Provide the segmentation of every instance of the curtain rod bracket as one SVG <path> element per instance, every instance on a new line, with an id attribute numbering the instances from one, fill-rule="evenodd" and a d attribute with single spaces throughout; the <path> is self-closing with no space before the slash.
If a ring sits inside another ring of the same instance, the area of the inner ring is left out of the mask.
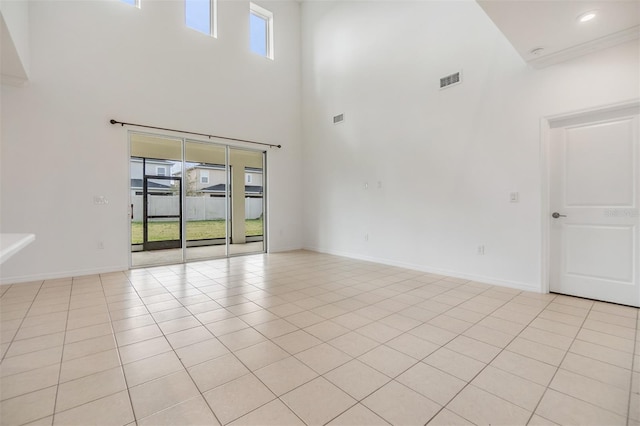
<path id="1" fill-rule="evenodd" d="M 110 119 L 109 123 L 113 125 L 116 124 L 120 124 L 122 128 L 126 125 L 131 126 L 140 127 L 159 130 L 169 131 L 181 133 L 208 137 L 208 139 L 214 138 L 247 143 L 260 145 L 267 146 L 270 148 L 276 147 L 278 148 L 282 148 L 282 145 L 279 144 L 277 145 L 259 142 L 248 140 L 227 137 L 208 134 L 186 131 L 168 128 L 165 128 L 147 125 L 131 123 L 124 122 L 120 122 L 114 119 Z"/>

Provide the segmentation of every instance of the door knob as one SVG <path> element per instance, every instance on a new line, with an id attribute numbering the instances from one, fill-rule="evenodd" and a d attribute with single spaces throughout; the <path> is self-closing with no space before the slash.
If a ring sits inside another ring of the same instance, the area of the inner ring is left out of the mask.
<path id="1" fill-rule="evenodd" d="M 564 217 L 568 217 L 565 215 L 563 215 L 557 212 L 553 212 L 555 213 L 552 213 L 552 217 L 555 218 Z"/>

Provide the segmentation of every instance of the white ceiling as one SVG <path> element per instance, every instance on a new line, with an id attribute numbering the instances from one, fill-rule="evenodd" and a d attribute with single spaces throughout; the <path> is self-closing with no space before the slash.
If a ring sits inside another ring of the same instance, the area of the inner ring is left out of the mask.
<path id="1" fill-rule="evenodd" d="M 525 60 L 535 67 L 543 67 L 634 39 L 640 36 L 640 1 L 636 0 L 520 0 L 475 0 L 483 9 Z M 581 24 L 577 18 L 586 12 L 596 10 L 598 15 L 592 20 Z M 531 53 L 532 49 L 543 48 L 538 54 Z"/>

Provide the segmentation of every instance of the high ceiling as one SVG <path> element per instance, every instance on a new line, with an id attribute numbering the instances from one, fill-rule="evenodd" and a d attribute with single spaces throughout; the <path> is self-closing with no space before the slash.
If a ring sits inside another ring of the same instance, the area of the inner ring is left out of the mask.
<path id="1" fill-rule="evenodd" d="M 535 67 L 542 67 L 638 38 L 640 34 L 640 1 L 636 0 L 522 0 L 476 0 L 483 9 L 525 60 Z M 579 18 L 589 11 L 595 11 L 596 15 L 591 21 L 581 22 Z"/>

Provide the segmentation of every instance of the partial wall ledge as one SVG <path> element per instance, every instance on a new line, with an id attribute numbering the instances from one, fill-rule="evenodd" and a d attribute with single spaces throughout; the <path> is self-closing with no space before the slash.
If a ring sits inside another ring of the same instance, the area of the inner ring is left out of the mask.
<path id="1" fill-rule="evenodd" d="M 0 236 L 0 265 L 6 261 L 11 257 L 23 249 L 35 240 L 35 234 L 15 233 L 2 233 Z"/>

